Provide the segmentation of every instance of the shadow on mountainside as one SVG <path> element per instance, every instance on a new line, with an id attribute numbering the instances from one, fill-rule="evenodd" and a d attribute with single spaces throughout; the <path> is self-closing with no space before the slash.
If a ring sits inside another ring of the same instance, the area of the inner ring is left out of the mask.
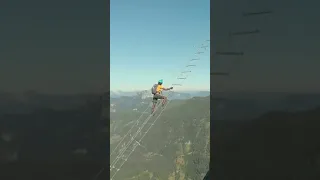
<path id="1" fill-rule="evenodd" d="M 1 164 L 0 171 L 0 179 L 4 179 L 8 180 L 13 179 L 47 179 L 72 180 L 91 179 L 105 165 L 108 159 L 109 143 L 108 145 L 109 131 L 109 123 L 106 118 L 101 118 L 102 110 L 102 100 L 88 103 L 84 106 L 70 110 L 62 110 L 40 109 L 28 114 L 9 114 L 3 115 L 0 119 L 0 132 L 3 137 L 5 133 L 12 138 L 2 138 L 0 141 L 0 160 Z M 100 176 L 105 179 L 109 177 Z"/>
<path id="2" fill-rule="evenodd" d="M 227 180 L 231 179 L 246 180 L 267 179 L 265 180 L 288 179 L 299 179 L 303 180 L 320 179 L 320 108 L 317 109 L 294 113 L 278 112 L 271 112 L 250 121 L 238 121 L 238 123 L 234 121 L 213 121 L 213 134 L 211 143 L 213 143 L 211 154 L 213 160 L 212 165 L 212 173 L 213 179 L 222 179 Z"/>

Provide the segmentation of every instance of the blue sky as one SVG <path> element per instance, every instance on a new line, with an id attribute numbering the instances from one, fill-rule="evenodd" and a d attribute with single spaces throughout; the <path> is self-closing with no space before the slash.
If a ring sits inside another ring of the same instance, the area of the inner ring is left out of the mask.
<path id="1" fill-rule="evenodd" d="M 196 57 L 195 53 L 197 52 L 202 43 L 210 37 L 210 0 L 204 0 L 200 1 L 194 0 L 164 0 L 160 1 L 140 0 L 111 0 L 110 16 L 110 42 L 111 46 L 110 51 L 110 66 L 111 90 L 120 90 L 124 91 L 149 89 L 155 83 L 160 79 L 164 79 L 164 85 L 169 86 L 174 83 L 181 83 L 176 78 L 189 62 L 189 60 Z M 210 86 L 210 67 L 209 48 L 200 57 L 200 61 L 195 62 L 197 66 L 192 68 L 192 72 L 188 76 L 187 80 L 182 84 L 185 86 L 176 88 L 178 90 L 209 90 Z"/>

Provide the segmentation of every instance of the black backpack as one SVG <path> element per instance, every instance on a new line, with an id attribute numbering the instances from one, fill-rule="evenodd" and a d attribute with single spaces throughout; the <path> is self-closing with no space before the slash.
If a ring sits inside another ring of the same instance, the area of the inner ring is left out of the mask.
<path id="1" fill-rule="evenodd" d="M 159 84 L 154 84 L 152 88 L 151 87 L 151 92 L 152 94 L 156 94 L 158 92 L 156 92 L 158 85 Z"/>

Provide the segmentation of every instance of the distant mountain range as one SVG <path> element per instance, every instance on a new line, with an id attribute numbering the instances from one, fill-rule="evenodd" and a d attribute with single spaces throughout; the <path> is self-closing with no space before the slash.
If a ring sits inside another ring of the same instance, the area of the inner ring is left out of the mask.
<path id="1" fill-rule="evenodd" d="M 146 90 L 145 91 L 135 92 L 118 92 L 116 93 L 116 97 L 111 91 L 110 96 L 111 94 L 110 103 L 111 103 L 110 112 L 124 111 L 129 109 L 137 111 L 143 111 L 151 102 L 152 95 L 150 91 Z M 170 98 L 168 99 L 175 100 L 184 100 L 189 99 L 193 97 L 205 97 L 210 95 L 210 91 L 188 92 L 181 92 L 169 91 L 162 93 L 166 96 Z"/>
<path id="2" fill-rule="evenodd" d="M 173 96 L 172 94 L 171 98 L 176 99 L 188 99 L 195 96 L 202 97 L 208 96 L 210 95 L 210 91 L 173 91 Z M 142 91 L 110 91 L 110 97 L 113 98 L 117 98 L 125 96 L 136 96 L 138 95 L 142 97 L 143 98 L 151 97 L 152 95 L 150 91 L 151 90 L 146 90 Z M 168 94 L 170 92 L 164 92 L 164 94 Z"/>
<path id="3" fill-rule="evenodd" d="M 295 111 L 299 111 L 316 108 L 316 107 L 320 106 L 320 94 L 302 94 L 280 93 L 242 93 L 238 92 L 234 93 L 222 93 L 218 92 L 211 95 L 212 100 L 210 105 L 214 113 L 211 115 L 216 119 L 248 119 L 257 117 L 269 111 L 285 111 L 289 112 Z M 151 102 L 151 97 L 150 93 L 146 91 L 141 93 L 134 96 L 126 96 L 111 98 L 110 101 L 113 106 L 111 112 L 131 110 L 139 111 L 143 112 L 146 108 Z M 200 97 L 209 94 L 209 92 L 194 92 L 184 93 L 174 92 L 170 98 L 170 99 L 175 100 L 181 100 L 190 99 L 194 97 Z"/>
<path id="4" fill-rule="evenodd" d="M 57 94 L 44 94 L 32 91 L 21 93 L 12 93 L 0 92 L 0 113 L 27 113 L 35 110 L 41 108 L 48 108 L 57 110 L 62 109 L 68 109 L 77 107 L 82 106 L 87 103 L 91 101 L 95 101 L 99 99 L 102 94 L 93 94 L 95 93 L 69 95 Z"/>
<path id="5" fill-rule="evenodd" d="M 128 110 L 142 112 L 146 109 L 145 107 L 151 104 L 152 95 L 148 89 L 144 91 L 137 92 L 131 91 L 126 92 L 120 91 L 110 91 L 110 98 L 108 93 L 93 93 L 68 95 L 50 94 L 46 94 L 30 91 L 20 94 L 0 92 L 0 114 L 7 113 L 27 113 L 39 109 L 53 109 L 57 110 L 66 109 L 70 109 L 80 107 L 91 101 L 96 101 L 103 95 L 104 101 L 108 104 L 110 103 L 110 112 L 124 111 Z M 272 111 L 276 110 L 285 111 L 293 111 L 311 109 L 320 106 L 320 94 L 275 93 L 271 92 L 262 93 L 260 92 L 253 93 L 231 92 L 215 92 L 210 96 L 215 100 L 211 102 L 212 109 L 215 113 L 212 114 L 215 119 L 225 119 L 252 118 L 256 117 L 267 111 Z M 210 91 L 187 91 L 181 92 L 171 91 L 169 92 L 163 92 L 172 100 L 183 100 L 190 99 L 194 97 L 205 97 L 210 95 Z M 105 108 L 109 108 L 107 104 Z M 247 117 L 249 115 L 252 117 Z"/>
<path id="6" fill-rule="evenodd" d="M 117 97 L 126 96 L 133 96 L 137 95 L 138 91 L 131 91 L 127 92 L 119 90 L 114 90 L 116 91 L 110 91 L 110 97 L 117 98 Z"/>

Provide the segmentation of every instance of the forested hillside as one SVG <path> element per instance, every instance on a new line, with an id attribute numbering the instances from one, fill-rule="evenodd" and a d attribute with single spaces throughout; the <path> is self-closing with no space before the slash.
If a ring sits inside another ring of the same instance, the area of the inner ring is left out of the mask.
<path id="1" fill-rule="evenodd" d="M 163 112 L 161 116 L 154 125 L 142 141 L 141 146 L 138 146 L 134 152 L 118 173 L 115 179 L 167 179 L 172 180 L 176 179 L 185 180 L 191 179 L 193 180 L 202 179 L 208 170 L 210 154 L 210 115 L 209 111 L 210 105 L 210 101 L 209 97 L 197 97 L 187 100 L 173 100 Z M 133 114 L 128 112 L 128 114 L 123 113 L 112 119 L 111 132 L 113 140 L 111 145 L 111 149 L 115 148 L 121 139 L 135 123 L 139 116 L 139 113 Z M 142 120 L 146 119 L 151 112 L 147 113 Z M 156 120 L 154 116 L 150 121 Z"/>

